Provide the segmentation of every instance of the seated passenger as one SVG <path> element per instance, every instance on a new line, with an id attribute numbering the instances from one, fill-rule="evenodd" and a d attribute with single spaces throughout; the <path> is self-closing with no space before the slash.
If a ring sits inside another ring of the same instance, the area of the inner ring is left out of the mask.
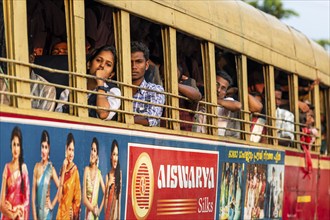
<path id="1" fill-rule="evenodd" d="M 277 84 L 276 83 L 275 89 L 276 107 L 276 128 L 282 130 L 277 130 L 277 137 L 286 139 L 288 140 L 278 140 L 278 143 L 283 146 L 289 146 L 294 138 L 294 133 L 293 135 L 294 129 L 294 115 L 290 111 L 283 109 L 280 108 L 282 95 L 281 86 Z"/>
<path id="2" fill-rule="evenodd" d="M 104 108 L 111 110 L 116 110 L 120 108 L 121 102 L 120 98 L 105 95 L 103 94 L 108 94 L 116 96 L 121 96 L 121 92 L 118 87 L 114 84 L 105 80 L 113 78 L 115 74 L 116 58 L 116 52 L 114 47 L 107 45 L 100 48 L 92 53 L 87 63 L 87 74 L 92 75 L 98 78 L 87 78 L 87 89 L 92 91 L 96 91 L 100 94 L 88 94 L 88 105 L 91 105 Z M 89 117 L 96 117 L 100 118 L 104 120 L 111 120 L 115 116 L 116 112 L 99 109 L 89 109 Z M 67 105 L 58 104 L 56 111 L 63 112 L 68 112 Z M 61 99 L 66 100 L 67 102 L 69 95 L 69 90 L 65 89 L 61 95 Z"/>
<path id="3" fill-rule="evenodd" d="M 161 120 L 149 116 L 155 116 L 162 117 L 163 108 L 155 105 L 139 102 L 139 100 L 145 101 L 156 104 L 165 104 L 165 95 L 157 92 L 164 92 L 164 88 L 162 86 L 151 83 L 146 82 L 144 78 L 145 73 L 149 66 L 149 50 L 146 45 L 140 42 L 131 42 L 131 57 L 132 79 L 132 84 L 141 88 L 133 88 L 133 98 L 138 101 L 133 101 L 133 112 L 141 113 L 147 116 L 135 115 L 134 118 L 134 123 L 149 126 L 159 126 Z M 144 90 L 143 88 L 149 89 L 154 91 Z"/>
<path id="4" fill-rule="evenodd" d="M 202 97 L 201 93 L 197 87 L 196 82 L 195 80 L 187 76 L 183 75 L 183 71 L 181 66 L 179 64 L 178 66 L 178 88 L 179 94 L 188 98 L 189 100 L 184 99 L 180 99 L 179 102 L 179 107 L 196 111 L 198 101 L 200 101 Z M 180 120 L 190 121 L 193 122 L 194 117 L 194 113 L 189 112 L 182 110 L 180 110 Z M 192 124 L 182 123 L 180 125 L 180 129 L 182 130 L 191 131 L 192 129 Z"/>
<path id="5" fill-rule="evenodd" d="M 225 116 L 231 118 L 237 117 L 237 113 L 241 110 L 241 103 L 229 97 L 226 97 L 228 87 L 232 84 L 232 80 L 230 76 L 226 72 L 222 71 L 217 71 L 216 79 L 217 83 L 217 104 L 219 105 L 217 108 L 217 116 Z M 218 135 L 223 136 L 232 136 L 238 138 L 240 137 L 240 133 L 234 131 L 226 130 L 226 128 L 240 129 L 240 121 L 231 120 L 226 118 L 222 118 L 218 117 Z M 206 123 L 206 115 L 196 115 L 198 119 L 196 120 L 200 123 Z M 206 126 L 198 126 L 193 131 L 199 132 L 206 133 Z M 202 111 L 206 111 L 203 108 Z"/>

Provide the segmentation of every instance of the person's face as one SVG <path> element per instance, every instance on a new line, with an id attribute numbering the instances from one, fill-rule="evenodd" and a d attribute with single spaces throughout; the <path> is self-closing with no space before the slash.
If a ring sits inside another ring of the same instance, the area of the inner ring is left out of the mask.
<path id="1" fill-rule="evenodd" d="M 50 149 L 48 143 L 45 141 L 41 143 L 41 157 L 43 161 L 47 161 L 48 160 L 49 152 Z"/>
<path id="2" fill-rule="evenodd" d="M 67 52 L 67 43 L 65 42 L 61 42 L 59 43 L 58 43 L 54 45 L 52 50 L 51 53 L 53 55 L 65 55 L 69 54 Z"/>
<path id="3" fill-rule="evenodd" d="M 307 127 L 311 127 L 313 126 L 315 121 L 314 118 L 314 112 L 313 110 L 309 110 L 306 114 L 306 125 Z"/>
<path id="4" fill-rule="evenodd" d="M 218 98 L 222 99 L 225 98 L 229 84 L 229 82 L 223 78 L 219 76 L 216 76 L 217 86 L 217 94 Z"/>
<path id="5" fill-rule="evenodd" d="M 97 147 L 95 143 L 93 143 L 91 148 L 90 157 L 90 163 L 92 164 L 96 164 L 98 157 Z"/>
<path id="6" fill-rule="evenodd" d="M 143 52 L 137 51 L 139 52 L 133 52 L 131 55 L 131 59 L 132 77 L 132 82 L 142 80 L 144 77 L 145 72 L 148 68 L 149 67 L 149 63 L 145 58 Z"/>
<path id="7" fill-rule="evenodd" d="M 71 163 L 73 162 L 74 156 L 74 144 L 72 141 L 67 147 L 66 151 L 67 157 L 68 162 Z"/>
<path id="8" fill-rule="evenodd" d="M 12 156 L 14 160 L 18 160 L 20 155 L 21 146 L 20 145 L 19 138 L 16 136 L 14 136 L 12 142 L 11 141 L 12 150 L 11 148 L 12 152 Z"/>
<path id="9" fill-rule="evenodd" d="M 112 166 L 113 169 L 116 169 L 118 162 L 118 147 L 116 146 L 113 151 L 111 156 Z"/>
<path id="10" fill-rule="evenodd" d="M 105 78 L 112 78 L 114 74 L 113 72 L 114 68 L 114 57 L 111 51 L 102 51 L 90 62 L 88 62 L 87 66 L 91 75 L 96 75 L 96 72 L 99 70 L 104 70 L 105 72 Z"/>
<path id="11" fill-rule="evenodd" d="M 281 104 L 282 96 L 282 92 L 280 91 L 275 91 L 275 97 L 276 105 L 278 108 Z"/>
<path id="12" fill-rule="evenodd" d="M 256 175 L 257 171 L 257 167 L 254 167 L 254 172 Z"/>

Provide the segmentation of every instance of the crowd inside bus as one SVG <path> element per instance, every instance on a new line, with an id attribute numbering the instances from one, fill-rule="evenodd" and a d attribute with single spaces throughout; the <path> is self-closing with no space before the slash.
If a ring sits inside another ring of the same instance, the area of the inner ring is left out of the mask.
<path id="1" fill-rule="evenodd" d="M 205 87 L 212 83 L 216 84 L 216 94 L 217 98 L 216 115 L 218 135 L 240 139 L 244 136 L 242 117 L 244 113 L 240 96 L 240 83 L 238 77 L 238 66 L 235 52 L 216 46 L 215 56 L 216 76 L 216 82 L 206 82 L 204 78 L 201 45 L 202 41 L 185 33 L 177 31 L 176 39 L 180 129 L 186 131 L 210 133 L 210 118 L 215 117 L 210 115 L 208 109 L 213 105 L 205 101 L 206 93 Z M 248 102 L 250 118 L 250 142 L 269 143 L 271 130 L 276 130 L 277 134 L 278 144 L 282 146 L 294 147 L 297 132 L 303 147 L 314 146 L 316 138 L 321 137 L 321 154 L 327 154 L 326 117 L 324 109 L 321 116 L 321 130 L 316 129 L 315 125 L 314 106 L 311 97 L 315 85 L 322 85 L 319 79 L 312 81 L 299 76 L 299 115 L 294 115 L 288 79 L 292 73 L 288 73 L 280 69 L 275 68 L 275 87 L 276 119 L 271 118 L 267 113 L 267 94 L 263 68 L 264 64 L 252 59 L 248 59 L 247 67 L 248 71 L 248 92 Z M 123 91 L 118 76 L 125 73 L 117 72 L 118 52 L 115 48 L 115 41 L 113 15 L 115 9 L 92 1 L 85 1 L 85 32 L 87 89 L 88 105 L 97 107 L 89 109 L 88 116 L 106 120 L 120 121 L 118 110 L 122 109 Z M 162 25 L 131 15 L 130 18 L 132 93 L 134 118 L 134 123 L 149 126 L 170 127 L 167 125 L 170 108 L 167 101 L 171 94 L 167 94 L 164 60 L 164 51 L 161 32 Z M 63 1 L 44 1 L 32 0 L 27 2 L 27 13 L 30 62 L 43 66 L 61 70 L 68 70 L 68 49 L 64 5 Z M 51 73 L 42 69 L 34 68 L 30 74 L 30 78 L 37 81 L 31 84 L 31 92 L 35 97 L 32 101 L 32 107 L 45 110 L 66 113 L 70 113 L 71 89 L 62 86 L 72 86 L 69 75 L 55 73 Z M 8 78 L 0 78 L 1 91 L 9 90 Z M 1 103 L 12 105 L 10 95 L 1 95 Z M 296 131 L 296 121 L 298 116 L 300 131 Z M 6 75 L 6 65 L 1 65 L 1 70 Z M 274 127 L 270 126 L 272 120 L 275 120 Z M 50 82 L 44 85 L 36 82 Z M 3 53 L 5 48 L 0 48 Z"/>

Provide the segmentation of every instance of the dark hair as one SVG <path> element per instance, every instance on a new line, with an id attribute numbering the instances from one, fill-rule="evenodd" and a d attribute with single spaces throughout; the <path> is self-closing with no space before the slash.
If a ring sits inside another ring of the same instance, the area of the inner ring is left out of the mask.
<path id="1" fill-rule="evenodd" d="M 42 144 L 42 142 L 47 142 L 47 143 L 50 147 L 50 140 L 48 132 L 45 130 L 43 130 L 41 136 L 40 144 Z M 50 151 L 49 149 L 49 154 L 47 155 L 50 155 Z"/>
<path id="2" fill-rule="evenodd" d="M 135 41 L 131 42 L 131 53 L 137 52 L 141 52 L 143 53 L 146 60 L 149 60 L 149 50 L 147 46 L 144 43 L 140 42 Z"/>
<path id="3" fill-rule="evenodd" d="M 118 199 L 120 192 L 120 182 L 121 178 L 120 169 L 119 157 L 118 159 L 117 166 L 115 170 L 114 177 L 115 175 L 115 192 Z M 118 153 L 119 151 L 119 147 L 118 143 L 116 139 L 114 139 L 112 143 L 111 150 L 111 156 L 116 146 L 118 149 Z M 110 159 L 110 161 L 112 167 L 112 162 Z"/>
<path id="4" fill-rule="evenodd" d="M 91 145 L 91 149 L 93 145 L 93 143 L 95 143 L 97 151 L 97 155 L 99 155 L 99 145 L 98 141 L 96 137 L 93 137 Z M 91 164 L 90 165 L 91 167 Z"/>
<path id="5" fill-rule="evenodd" d="M 92 144 L 91 145 L 92 147 L 93 143 L 95 143 L 97 150 L 97 155 L 99 155 L 99 145 L 98 141 L 96 137 L 93 137 Z"/>
<path id="6" fill-rule="evenodd" d="M 17 137 L 19 139 L 20 147 L 19 163 L 19 167 L 20 175 L 22 179 L 21 184 L 21 192 L 24 192 L 25 190 L 25 185 L 23 180 L 22 171 L 22 166 L 24 162 L 23 151 L 23 139 L 21 129 L 17 126 L 16 125 L 12 131 L 11 136 L 11 142 L 13 141 L 14 137 Z M 10 143 L 10 147 L 12 148 L 12 146 Z"/>
<path id="7" fill-rule="evenodd" d="M 75 142 L 73 134 L 70 132 L 67 137 L 66 144 L 66 149 L 71 143 L 75 144 Z"/>
<path id="8" fill-rule="evenodd" d="M 101 52 L 106 51 L 110 51 L 113 55 L 114 59 L 114 63 L 113 65 L 114 67 L 113 72 L 117 71 L 116 70 L 116 65 L 117 59 L 116 50 L 114 46 L 106 45 L 103 46 L 93 51 L 89 57 L 88 58 L 87 62 L 90 62 L 94 60 Z"/>
<path id="9" fill-rule="evenodd" d="M 281 85 L 279 84 L 275 84 L 275 91 L 281 91 L 282 93 Z"/>
<path id="10" fill-rule="evenodd" d="M 219 70 L 216 72 L 216 76 L 218 76 L 226 80 L 227 82 L 228 80 L 228 85 L 229 83 L 228 87 L 232 85 L 233 83 L 233 81 L 230 75 L 226 72 L 222 70 Z"/>

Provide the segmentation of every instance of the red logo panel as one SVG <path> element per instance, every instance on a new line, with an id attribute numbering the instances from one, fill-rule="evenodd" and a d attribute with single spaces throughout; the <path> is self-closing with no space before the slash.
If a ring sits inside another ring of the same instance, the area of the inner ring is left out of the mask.
<path id="1" fill-rule="evenodd" d="M 126 205 L 126 219 L 195 219 L 197 218 L 204 219 L 215 218 L 218 171 L 218 152 L 198 150 L 172 148 L 144 145 L 130 144 L 129 148 L 128 181 L 127 187 L 128 191 Z"/>

